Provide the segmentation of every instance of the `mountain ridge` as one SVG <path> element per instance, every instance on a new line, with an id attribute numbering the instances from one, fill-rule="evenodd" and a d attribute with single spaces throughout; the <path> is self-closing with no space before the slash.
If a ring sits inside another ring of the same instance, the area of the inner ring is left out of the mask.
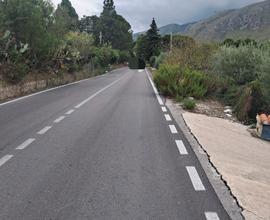
<path id="1" fill-rule="evenodd" d="M 160 34 L 163 36 L 170 33 L 190 36 L 200 41 L 221 41 L 227 38 L 239 39 L 240 38 L 252 38 L 258 40 L 266 40 L 270 38 L 270 0 L 264 1 L 245 6 L 239 9 L 232 9 L 221 11 L 210 17 L 199 21 L 185 24 L 181 25 L 175 24 L 171 24 L 160 27 Z M 140 34 L 146 33 L 142 32 L 133 35 L 135 40 Z"/>

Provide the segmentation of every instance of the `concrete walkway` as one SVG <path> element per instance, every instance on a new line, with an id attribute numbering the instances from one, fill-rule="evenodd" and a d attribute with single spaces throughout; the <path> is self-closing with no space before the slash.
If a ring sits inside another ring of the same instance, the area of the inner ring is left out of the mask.
<path id="1" fill-rule="evenodd" d="M 247 220 L 255 220 L 259 219 L 270 220 L 270 143 L 253 137 L 249 133 L 246 126 L 223 119 L 211 117 L 203 115 L 191 113 L 183 113 L 183 118 L 193 134 L 198 140 L 204 149 L 209 155 L 211 161 L 220 173 L 230 188 L 233 194 L 237 199 L 239 203 L 244 209 L 243 214 Z"/>

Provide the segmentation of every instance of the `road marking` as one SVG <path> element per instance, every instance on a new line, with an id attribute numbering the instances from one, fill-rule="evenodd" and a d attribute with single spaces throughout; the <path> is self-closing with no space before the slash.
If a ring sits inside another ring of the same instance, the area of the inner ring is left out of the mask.
<path id="1" fill-rule="evenodd" d="M 28 95 L 22 97 L 9 101 L 5 102 L 0 104 L 0 107 L 8 104 L 12 103 L 28 98 L 44 93 L 55 90 L 65 87 L 77 84 L 93 79 L 105 77 L 107 75 L 113 72 L 120 70 L 121 68 L 114 70 L 105 74 L 100 75 L 98 76 L 92 77 L 78 81 L 63 85 L 59 86 L 49 89 L 48 89 L 38 92 Z"/>
<path id="2" fill-rule="evenodd" d="M 169 125 L 169 127 L 171 131 L 172 134 L 177 134 L 178 133 L 176 128 L 175 125 Z"/>
<path id="3" fill-rule="evenodd" d="M 47 126 L 45 127 L 36 134 L 44 135 L 42 134 L 44 134 L 52 128 L 52 126 Z"/>
<path id="4" fill-rule="evenodd" d="M 172 120 L 169 114 L 165 114 L 165 119 L 168 121 L 172 121 Z"/>
<path id="5" fill-rule="evenodd" d="M 58 123 L 65 119 L 67 117 L 65 116 L 61 116 L 55 120 L 54 123 Z"/>
<path id="6" fill-rule="evenodd" d="M 192 183 L 195 190 L 196 191 L 205 191 L 205 188 L 201 180 L 195 167 L 191 166 L 187 166 L 186 168 L 189 175 Z"/>
<path id="7" fill-rule="evenodd" d="M 7 155 L 3 157 L 0 159 L 0 167 L 3 165 L 13 157 L 13 155 Z"/>
<path id="8" fill-rule="evenodd" d="M 139 69 L 138 72 L 140 73 L 144 71 L 143 69 Z"/>
<path id="9" fill-rule="evenodd" d="M 67 112 L 64 114 L 68 115 L 72 114 L 75 110 L 72 109 Z"/>
<path id="10" fill-rule="evenodd" d="M 111 87 L 122 79 L 125 75 L 123 76 L 119 79 L 115 81 L 107 86 L 98 91 L 94 94 L 89 97 L 74 107 L 77 109 L 81 107 L 94 98 L 101 93 L 107 89 Z"/>
<path id="11" fill-rule="evenodd" d="M 177 140 L 175 141 L 179 151 L 181 155 L 188 155 L 188 153 L 186 148 L 182 140 Z"/>
<path id="12" fill-rule="evenodd" d="M 217 214 L 218 213 L 212 212 L 205 212 L 205 216 L 207 220 L 220 220 Z"/>
<path id="13" fill-rule="evenodd" d="M 161 107 L 161 108 L 163 112 L 167 112 L 167 111 L 166 107 Z"/>
<path id="14" fill-rule="evenodd" d="M 15 149 L 19 150 L 23 150 L 24 149 L 34 142 L 36 139 L 32 138 L 30 138 L 24 142 Z"/>
<path id="15" fill-rule="evenodd" d="M 146 73 L 152 87 L 159 103 L 160 105 L 164 105 L 164 104 L 161 98 L 155 85 L 153 81 L 149 75 L 148 71 L 146 68 Z"/>

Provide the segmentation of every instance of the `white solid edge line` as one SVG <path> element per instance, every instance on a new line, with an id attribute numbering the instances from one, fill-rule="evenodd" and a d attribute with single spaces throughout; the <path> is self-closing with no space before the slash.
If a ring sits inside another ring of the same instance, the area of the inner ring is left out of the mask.
<path id="1" fill-rule="evenodd" d="M 67 117 L 65 116 L 61 116 L 55 120 L 54 123 L 58 123 L 65 119 Z"/>
<path id="2" fill-rule="evenodd" d="M 177 140 L 175 141 L 178 148 L 180 154 L 183 155 L 188 155 L 187 149 L 186 148 L 182 140 Z"/>
<path id="3" fill-rule="evenodd" d="M 110 84 L 98 91 L 83 101 L 74 107 L 77 109 L 81 107 L 91 100 L 92 99 L 94 98 L 101 93 L 107 89 L 111 87 L 115 84 L 121 80 L 123 80 L 121 79 L 127 75 L 125 75 L 123 76 L 117 80 L 116 80 Z"/>
<path id="4" fill-rule="evenodd" d="M 205 191 L 205 188 L 203 184 L 195 167 L 191 166 L 187 166 L 186 169 L 188 173 L 195 191 Z"/>
<path id="5" fill-rule="evenodd" d="M 38 132 L 36 133 L 42 135 L 44 134 L 52 128 L 52 126 L 47 126 L 45 127 L 41 130 Z"/>
<path id="6" fill-rule="evenodd" d="M 24 142 L 15 149 L 19 150 L 23 150 L 24 149 L 34 142 L 36 139 L 32 138 L 30 138 Z"/>
<path id="7" fill-rule="evenodd" d="M 0 167 L 3 165 L 13 157 L 13 155 L 6 155 L 0 159 Z"/>
<path id="8" fill-rule="evenodd" d="M 159 103 L 160 105 L 164 105 L 164 104 L 161 98 L 155 85 L 149 74 L 147 69 L 145 69 L 145 71 L 152 87 Z"/>
<path id="9" fill-rule="evenodd" d="M 72 114 L 75 110 L 72 109 L 67 112 L 64 114 L 68 115 Z"/>
<path id="10" fill-rule="evenodd" d="M 207 220 L 220 220 L 217 213 L 215 212 L 205 212 L 205 216 Z"/>
<path id="11" fill-rule="evenodd" d="M 105 77 L 107 75 L 118 70 L 119 69 L 115 70 L 114 70 L 105 74 L 100 75 L 93 77 L 92 77 L 85 79 L 70 83 L 63 85 L 48 89 L 28 95 L 15 99 L 5 102 L 0 104 L 0 107 L 8 104 L 12 103 L 28 98 L 44 93 L 55 90 L 72 85 L 73 85 L 86 81 L 97 78 Z"/>
<path id="12" fill-rule="evenodd" d="M 166 121 L 172 121 L 172 120 L 169 114 L 165 114 L 164 116 L 165 116 Z"/>
<path id="13" fill-rule="evenodd" d="M 167 112 L 167 111 L 166 107 L 161 107 L 161 108 L 163 112 Z"/>
<path id="14" fill-rule="evenodd" d="M 169 125 L 170 130 L 172 134 L 177 134 L 178 133 L 176 128 L 175 125 Z"/>

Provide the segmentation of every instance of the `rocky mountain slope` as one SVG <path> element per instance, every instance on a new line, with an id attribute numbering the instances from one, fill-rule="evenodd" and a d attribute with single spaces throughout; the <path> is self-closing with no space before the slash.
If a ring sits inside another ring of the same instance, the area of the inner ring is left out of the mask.
<path id="1" fill-rule="evenodd" d="M 164 35 L 172 33 L 177 34 L 187 35 L 193 37 L 198 40 L 203 41 L 219 41 L 223 40 L 227 38 L 233 38 L 237 39 L 242 38 L 251 38 L 259 40 L 266 40 L 270 38 L 270 0 L 268 0 L 261 2 L 257 3 L 238 9 L 234 9 L 225 11 L 218 13 L 211 17 L 207 19 L 192 23 L 182 25 L 172 24 L 167 25 L 160 28 L 160 34 Z M 145 33 L 143 32 L 134 35 L 135 40 L 139 34 Z"/>

